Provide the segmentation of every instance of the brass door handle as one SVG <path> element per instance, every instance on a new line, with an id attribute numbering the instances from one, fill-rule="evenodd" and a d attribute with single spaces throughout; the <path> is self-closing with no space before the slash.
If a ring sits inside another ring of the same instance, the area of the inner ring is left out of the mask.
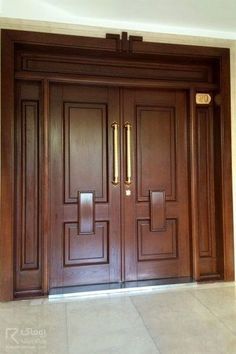
<path id="1" fill-rule="evenodd" d="M 113 179 L 112 183 L 116 186 L 119 182 L 119 168 L 118 153 L 119 155 L 118 149 L 119 151 L 118 144 L 118 128 L 119 126 L 117 122 L 115 122 L 112 124 L 113 132 Z"/>
<path id="2" fill-rule="evenodd" d="M 124 126 L 126 130 L 126 177 L 125 184 L 130 185 L 131 183 L 132 174 L 131 159 L 131 129 L 132 127 L 130 123 L 128 122 L 126 122 Z"/>

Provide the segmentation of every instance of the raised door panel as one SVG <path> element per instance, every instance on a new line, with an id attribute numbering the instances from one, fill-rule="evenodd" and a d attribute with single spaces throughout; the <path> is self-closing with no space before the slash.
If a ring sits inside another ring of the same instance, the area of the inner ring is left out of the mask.
<path id="1" fill-rule="evenodd" d="M 93 225 L 95 223 L 95 230 L 89 238 L 87 233 L 81 232 L 81 225 L 85 217 L 85 223 L 89 224 L 88 215 L 82 215 L 79 212 L 83 206 L 83 202 L 79 205 L 79 194 L 89 190 L 94 191 L 94 198 L 93 203 L 102 202 L 107 202 L 107 184 L 108 180 L 107 165 L 107 131 L 108 127 L 107 116 L 107 105 L 94 103 L 72 103 L 64 102 L 63 116 L 64 142 L 63 156 L 64 162 L 64 187 L 65 195 L 64 204 L 75 204 L 78 208 L 78 224 L 76 230 L 76 234 L 71 232 L 75 228 L 67 228 L 68 224 L 64 224 L 64 265 L 67 266 L 104 263 L 108 262 L 108 240 L 109 225 L 101 228 L 94 219 L 94 214 L 91 216 Z M 101 251 L 105 254 L 101 257 Z"/>
<path id="2" fill-rule="evenodd" d="M 107 202 L 107 184 L 108 180 L 107 171 L 107 108 L 106 104 L 100 104 L 70 103 L 64 102 L 64 150 L 65 172 L 64 180 L 65 184 L 65 203 L 77 202 L 78 192 L 89 188 L 95 191 L 95 196 L 96 202 Z"/>
<path id="3" fill-rule="evenodd" d="M 78 235 L 78 227 L 77 223 L 65 223 L 65 228 L 64 233 L 65 237 L 64 254 L 64 258 L 65 266 L 80 265 L 89 265 L 103 263 L 108 263 L 109 258 L 108 241 L 109 236 L 108 233 L 108 222 L 96 222 L 96 226 L 94 235 L 88 237 L 87 235 Z"/>
<path id="4" fill-rule="evenodd" d="M 119 212 L 120 195 L 119 186 L 112 185 L 113 159 L 113 152 L 112 125 L 113 121 L 119 121 L 118 90 L 113 89 L 89 87 L 76 85 L 68 85 L 52 84 L 50 92 L 50 110 L 51 120 L 50 133 L 52 138 L 51 151 L 51 210 L 52 258 L 52 262 L 50 283 L 51 287 L 108 282 L 120 280 L 120 219 Z"/>
<path id="5" fill-rule="evenodd" d="M 138 201 L 149 201 L 150 190 L 164 190 L 166 195 L 167 200 L 175 200 L 175 168 L 176 164 L 175 153 L 175 113 L 173 107 L 147 106 L 138 106 L 136 112 L 136 120 L 137 124 L 136 128 L 137 132 L 137 167 Z"/>
<path id="6" fill-rule="evenodd" d="M 16 212 L 16 245 L 15 249 L 16 255 L 15 272 L 15 296 L 28 293 L 41 293 L 42 284 L 41 283 L 41 212 L 40 183 L 41 179 L 40 172 L 41 164 L 40 155 L 42 146 L 41 141 L 41 99 L 40 101 L 41 89 L 40 84 L 36 82 L 17 82 L 17 89 L 16 142 L 16 172 L 17 180 L 16 189 L 17 195 L 15 204 Z"/>
<path id="7" fill-rule="evenodd" d="M 125 234 L 125 280 L 144 279 L 152 279 L 190 276 L 190 238 L 188 212 L 188 159 L 186 99 L 184 92 L 153 90 L 126 90 L 124 118 L 132 124 L 132 184 L 125 187 L 124 206 Z"/>
<path id="8" fill-rule="evenodd" d="M 198 220 L 199 254 L 200 276 L 213 276 L 217 275 L 216 245 L 215 214 L 215 197 L 214 174 L 214 136 L 213 125 L 214 119 L 213 110 L 211 106 L 207 107 L 197 107 L 197 124 L 198 128 L 197 133 L 197 160 L 198 204 Z"/>
<path id="9" fill-rule="evenodd" d="M 177 227 L 177 219 L 168 219 L 166 222 L 166 226 L 165 230 L 159 231 L 154 231 L 150 230 L 150 222 L 147 220 L 138 220 L 138 261 L 142 262 L 147 260 L 152 261 L 164 259 L 170 259 L 177 258 L 177 236 L 178 232 Z"/>

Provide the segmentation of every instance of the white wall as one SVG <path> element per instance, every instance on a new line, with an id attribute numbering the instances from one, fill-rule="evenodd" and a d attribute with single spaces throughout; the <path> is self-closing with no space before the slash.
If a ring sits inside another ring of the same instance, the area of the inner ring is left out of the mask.
<path id="1" fill-rule="evenodd" d="M 206 36 L 218 38 L 236 39 L 236 23 L 235 18 L 236 8 L 236 4 L 235 0 L 202 0 L 198 1 L 194 0 L 134 0 L 70 0 L 0 0 L 2 3 L 2 8 L 0 14 L 1 17 L 22 19 L 29 20 L 40 20 L 84 25 L 101 26 L 109 28 L 125 28 L 131 30 L 139 30 L 153 32 Z"/>
<path id="2" fill-rule="evenodd" d="M 234 229 L 236 230 L 236 115 L 236 41 L 203 37 L 177 35 L 146 32 L 129 31 L 129 34 L 141 35 L 145 41 L 149 41 L 179 44 L 198 45 L 230 48 L 231 58 L 231 95 L 232 145 L 232 160 L 233 182 L 233 192 L 234 214 Z M 67 34 L 76 35 L 81 35 L 97 37 L 104 37 L 107 32 L 112 33 L 121 33 L 120 29 L 115 29 L 108 28 L 83 26 L 67 24 L 33 21 L 9 19 L 2 19 L 0 21 L 0 28 L 11 29 L 25 30 L 42 32 Z M 234 237 L 235 261 L 235 275 L 236 273 L 236 231 Z"/>

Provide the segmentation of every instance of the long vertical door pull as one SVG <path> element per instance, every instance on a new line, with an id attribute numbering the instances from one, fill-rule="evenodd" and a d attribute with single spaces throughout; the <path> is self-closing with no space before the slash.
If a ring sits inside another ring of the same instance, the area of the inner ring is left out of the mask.
<path id="1" fill-rule="evenodd" d="M 117 122 L 115 122 L 112 124 L 113 132 L 113 179 L 112 183 L 116 186 L 119 182 L 119 168 L 118 153 L 119 155 L 118 148 L 118 128 L 119 126 Z"/>
<path id="2" fill-rule="evenodd" d="M 126 132 L 126 179 L 125 184 L 130 185 L 131 183 L 132 174 L 131 161 L 131 124 L 127 122 L 126 121 L 124 128 L 125 126 Z"/>

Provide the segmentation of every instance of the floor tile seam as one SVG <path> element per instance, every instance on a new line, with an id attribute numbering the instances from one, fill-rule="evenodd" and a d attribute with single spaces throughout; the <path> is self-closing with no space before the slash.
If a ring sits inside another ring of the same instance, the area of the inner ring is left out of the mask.
<path id="1" fill-rule="evenodd" d="M 68 312 L 67 303 L 65 303 L 65 311 L 64 309 L 65 313 L 66 331 L 66 340 L 67 354 L 70 354 L 69 343 L 69 333 L 68 318 Z"/>
<path id="2" fill-rule="evenodd" d="M 146 325 L 145 320 L 143 318 L 141 313 L 138 308 L 135 304 L 131 296 L 130 295 L 130 299 L 131 303 L 138 314 L 149 337 L 152 341 L 159 354 L 163 354 L 163 353 L 160 348 L 156 342 L 154 338 L 150 332 L 147 326 Z"/>
<path id="3" fill-rule="evenodd" d="M 228 326 L 226 324 L 218 315 L 214 312 L 205 304 L 191 291 L 189 291 L 192 296 L 205 308 L 207 309 L 210 314 L 214 316 L 218 321 L 220 323 L 235 337 L 236 335 L 232 329 Z"/>

